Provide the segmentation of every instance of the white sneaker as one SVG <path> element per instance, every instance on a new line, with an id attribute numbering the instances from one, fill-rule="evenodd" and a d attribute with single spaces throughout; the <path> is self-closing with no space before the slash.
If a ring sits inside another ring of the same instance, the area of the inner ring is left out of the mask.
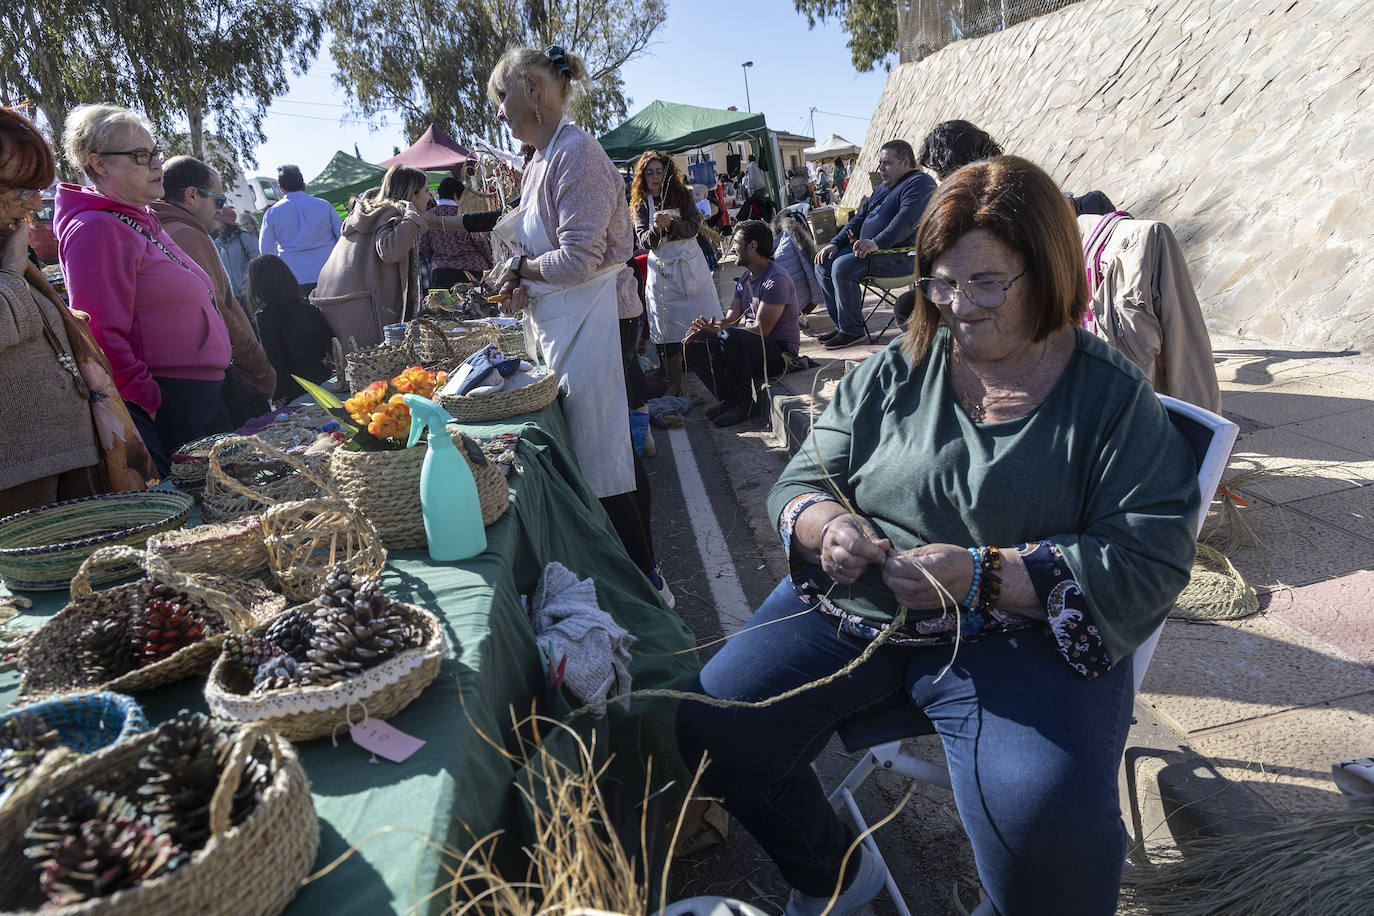
<path id="1" fill-rule="evenodd" d="M 670 589 L 658 566 L 655 567 L 648 576 L 651 583 L 654 586 L 665 606 L 670 610 L 675 609 L 675 598 Z"/>
<path id="2" fill-rule="evenodd" d="M 829 909 L 827 916 L 846 916 L 863 908 L 879 894 L 883 888 L 886 878 L 885 870 L 881 862 L 872 856 L 864 846 L 860 845 L 857 851 L 860 859 L 856 875 L 849 887 L 834 898 L 834 904 Z M 819 916 L 830 905 L 831 897 L 813 897 L 794 890 L 788 900 L 783 916 Z"/>

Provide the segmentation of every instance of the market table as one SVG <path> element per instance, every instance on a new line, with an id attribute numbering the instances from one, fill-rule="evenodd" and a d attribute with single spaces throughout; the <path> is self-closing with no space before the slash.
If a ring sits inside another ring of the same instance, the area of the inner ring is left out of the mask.
<path id="1" fill-rule="evenodd" d="M 487 530 L 488 550 L 472 560 L 440 565 L 418 551 L 393 552 L 381 579 L 386 595 L 431 609 L 443 621 L 450 651 L 435 682 L 389 723 L 427 743 L 404 763 L 375 762 L 341 730 L 337 745 L 327 737 L 298 745 L 320 819 L 321 844 L 316 871 L 356 846 L 345 862 L 303 888 L 288 913 L 372 914 L 434 909 L 441 905 L 448 861 L 431 850 L 430 843 L 461 851 L 495 829 L 509 832 L 500 860 L 510 866 L 519 861 L 518 844 L 526 841 L 527 819 L 516 787 L 521 773 L 502 748 L 513 748 L 511 708 L 523 717 L 543 690 L 544 674 L 521 596 L 531 594 L 546 563 L 557 560 L 580 577 L 595 579 L 599 605 L 637 638 L 630 667 L 634 688 L 685 688 L 698 668 L 692 634 L 679 617 L 663 608 L 651 586 L 626 555 L 608 519 L 578 471 L 560 408 L 554 403 L 536 413 L 499 422 L 462 425 L 474 437 L 516 432 L 521 473 L 511 475 L 511 508 Z M 627 712 L 613 705 L 601 720 L 586 715 L 573 720 L 580 733 L 595 734 L 598 760 L 611 755 L 610 774 L 639 791 L 650 758 L 654 789 L 675 778 L 680 789 L 691 779 L 675 752 L 672 700 L 635 699 Z M 160 721 L 182 708 L 204 710 L 200 679 L 190 679 L 137 695 L 152 722 Z M 66 600 L 65 593 L 30 593 L 36 607 L 17 623 L 56 612 Z M 0 672 L 0 708 L 8 708 L 16 696 L 18 672 Z"/>

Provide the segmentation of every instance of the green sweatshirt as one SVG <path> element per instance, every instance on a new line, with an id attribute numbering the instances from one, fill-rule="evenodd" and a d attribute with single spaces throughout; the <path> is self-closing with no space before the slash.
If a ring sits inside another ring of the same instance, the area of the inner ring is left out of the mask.
<path id="1" fill-rule="evenodd" d="M 1159 626 L 1188 580 L 1195 553 L 1194 531 L 1200 502 L 1192 453 L 1140 371 L 1106 344 L 1080 328 L 1071 362 L 1044 401 L 1026 416 L 1005 422 L 974 424 L 958 406 L 949 378 L 949 335 L 941 329 L 923 363 L 913 366 L 895 342 L 844 377 L 831 403 L 771 491 L 767 506 L 775 521 L 793 498 L 812 492 L 842 493 L 900 551 L 926 543 L 1008 547 L 1042 539 L 1059 546 L 1083 593 L 1111 660 L 1124 658 Z M 898 606 L 872 567 L 852 586 L 838 586 L 829 593 L 832 602 L 853 614 L 883 623 L 891 620 Z M 940 616 L 940 609 L 909 610 L 909 620 Z"/>

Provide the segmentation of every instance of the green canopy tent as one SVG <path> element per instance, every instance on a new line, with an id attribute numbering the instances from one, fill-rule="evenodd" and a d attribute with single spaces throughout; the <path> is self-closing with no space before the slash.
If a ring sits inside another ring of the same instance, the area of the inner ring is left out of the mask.
<path id="1" fill-rule="evenodd" d="M 336 152 L 324 169 L 304 187 L 306 192 L 323 199 L 334 205 L 341 215 L 346 216 L 346 206 L 351 197 L 373 187 L 379 187 L 387 169 L 367 162 L 340 150 Z M 425 172 L 430 189 L 434 189 L 441 180 L 450 175 L 448 171 Z"/>
<path id="2" fill-rule="evenodd" d="M 644 151 L 654 149 L 669 153 L 680 153 L 721 142 L 747 141 L 755 155 L 768 165 L 767 182 L 775 200 L 780 200 L 780 164 L 774 142 L 763 114 L 714 109 L 655 100 L 622 124 L 600 137 L 599 141 L 611 159 L 618 164 L 630 164 Z"/>

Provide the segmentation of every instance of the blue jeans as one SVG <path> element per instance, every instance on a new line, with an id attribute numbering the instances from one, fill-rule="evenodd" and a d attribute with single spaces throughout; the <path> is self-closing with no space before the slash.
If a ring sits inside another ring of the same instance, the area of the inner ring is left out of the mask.
<path id="1" fill-rule="evenodd" d="M 963 644 L 949 673 L 935 682 L 951 655 L 951 647 L 881 648 L 866 664 L 844 678 L 764 709 L 720 709 L 684 700 L 676 718 L 679 746 L 689 765 L 710 754 L 703 794 L 718 796 L 774 860 L 790 885 L 812 896 L 830 895 L 849 839 L 810 765 L 843 721 L 903 691 L 932 718 L 944 746 L 958 809 L 971 841 L 984 890 L 1002 914 L 1112 914 L 1116 907 L 1127 842 L 1119 807 L 1117 774 L 1131 718 L 1133 695 L 1129 658 L 1093 681 L 1084 680 L 1064 663 L 1040 627 Z M 784 621 L 806 607 L 785 579 L 742 630 L 704 667 L 692 689 L 718 698 L 759 700 L 833 673 L 863 651 L 864 641 L 838 633 L 834 620 L 814 611 Z"/>
<path id="2" fill-rule="evenodd" d="M 821 286 L 826 309 L 839 332 L 853 336 L 866 335 L 866 327 L 862 315 L 863 291 L 859 281 L 866 276 L 887 277 L 911 275 L 915 259 L 906 254 L 872 254 L 865 258 L 856 257 L 849 246 L 844 246 L 829 260 L 814 267 Z"/>

